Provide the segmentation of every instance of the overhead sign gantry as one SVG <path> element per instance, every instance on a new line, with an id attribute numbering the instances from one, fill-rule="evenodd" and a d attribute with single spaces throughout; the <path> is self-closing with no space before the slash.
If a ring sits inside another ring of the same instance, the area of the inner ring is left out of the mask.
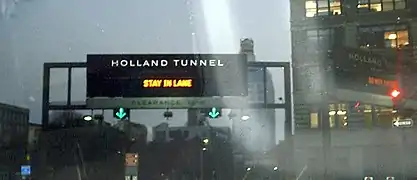
<path id="1" fill-rule="evenodd" d="M 49 110 L 74 110 L 113 109 L 114 115 L 118 118 L 128 118 L 127 110 L 142 109 L 163 109 L 167 108 L 188 109 L 204 109 L 211 108 L 210 115 L 214 118 L 222 115 L 212 110 L 213 106 L 218 110 L 222 108 L 257 109 L 285 109 L 285 138 L 288 142 L 289 147 L 293 147 L 292 136 L 291 66 L 289 62 L 248 62 L 248 56 L 244 53 L 237 55 L 190 54 L 158 55 L 89 55 L 86 62 L 44 63 L 43 82 L 42 115 L 42 125 L 44 129 L 48 129 L 49 119 Z M 50 87 L 51 69 L 66 69 L 68 73 L 67 80 L 67 97 L 65 103 L 50 101 Z M 87 93 L 85 102 L 74 102 L 72 98 L 72 70 L 87 68 Z M 267 71 L 271 70 L 283 69 L 284 97 L 278 101 L 267 99 L 268 89 L 271 85 L 267 78 Z M 262 89 L 263 102 L 253 102 L 246 98 L 248 89 L 248 69 L 259 69 L 259 80 L 263 81 L 257 88 Z M 288 159 L 285 160 L 285 173 L 294 173 L 292 155 L 293 151 L 289 148 L 286 152 Z M 180 60 L 208 60 L 194 62 L 188 61 L 189 65 L 183 65 Z M 168 60 L 158 62 L 154 60 Z M 119 108 L 124 108 L 123 113 Z M 144 60 L 150 60 L 146 64 Z"/>

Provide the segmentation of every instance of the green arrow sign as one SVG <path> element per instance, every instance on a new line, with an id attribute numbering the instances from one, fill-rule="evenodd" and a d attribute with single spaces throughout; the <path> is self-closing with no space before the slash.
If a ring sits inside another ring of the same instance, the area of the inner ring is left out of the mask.
<path id="1" fill-rule="evenodd" d="M 213 107 L 209 113 L 207 114 L 212 118 L 217 118 L 218 117 L 220 113 L 217 109 Z"/>
<path id="2" fill-rule="evenodd" d="M 116 112 L 115 116 L 116 115 L 118 119 L 122 119 L 127 115 L 124 109 L 125 108 L 118 108 L 120 109 Z"/>

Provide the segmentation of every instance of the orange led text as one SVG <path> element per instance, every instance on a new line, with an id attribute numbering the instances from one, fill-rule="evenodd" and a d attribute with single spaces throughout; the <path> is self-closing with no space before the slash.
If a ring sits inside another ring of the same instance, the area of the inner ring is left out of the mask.
<path id="1" fill-rule="evenodd" d="M 379 85 L 391 87 L 395 86 L 396 81 L 392 80 L 388 80 L 374 77 L 368 77 L 368 83 L 374 85 Z"/>
<path id="2" fill-rule="evenodd" d="M 145 79 L 147 80 L 143 80 L 143 87 L 148 88 L 190 88 L 193 86 L 192 83 L 192 79 Z"/>

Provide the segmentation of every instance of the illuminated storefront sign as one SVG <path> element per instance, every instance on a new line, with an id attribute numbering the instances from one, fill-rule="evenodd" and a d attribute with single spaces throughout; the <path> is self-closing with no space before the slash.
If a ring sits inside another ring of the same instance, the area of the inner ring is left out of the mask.
<path id="1" fill-rule="evenodd" d="M 381 78 L 373 77 L 369 76 L 368 79 L 368 84 L 381 86 L 394 87 L 396 86 L 396 81 L 394 80 L 389 80 Z"/>
<path id="2" fill-rule="evenodd" d="M 193 86 L 193 80 L 191 79 L 147 79 L 143 80 L 143 87 L 146 88 L 192 88 Z"/>

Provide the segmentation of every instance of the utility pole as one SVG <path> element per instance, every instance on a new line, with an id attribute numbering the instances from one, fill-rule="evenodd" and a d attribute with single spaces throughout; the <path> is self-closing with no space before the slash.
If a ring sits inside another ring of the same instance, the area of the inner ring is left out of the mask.
<path id="1" fill-rule="evenodd" d="M 201 148 L 200 153 L 200 176 L 201 178 L 199 179 L 204 180 L 204 161 L 203 163 L 204 159 L 204 154 L 203 154 L 204 152 Z"/>
<path id="2" fill-rule="evenodd" d="M 328 112 L 329 106 L 327 102 L 327 100 L 324 100 L 321 107 L 321 112 L 320 114 L 322 135 L 323 151 L 324 173 L 323 171 L 324 180 L 326 180 L 330 179 L 330 172 L 329 174 L 331 155 L 331 136 L 330 127 L 329 116 Z"/>
<path id="3" fill-rule="evenodd" d="M 402 176 L 401 178 L 402 180 L 406 180 L 407 176 L 406 178 L 406 166 L 407 162 L 406 155 L 407 151 L 406 153 L 406 137 L 405 130 L 403 127 L 401 130 L 401 134 L 402 138 L 401 143 L 402 150 L 401 157 L 401 172 Z"/>

